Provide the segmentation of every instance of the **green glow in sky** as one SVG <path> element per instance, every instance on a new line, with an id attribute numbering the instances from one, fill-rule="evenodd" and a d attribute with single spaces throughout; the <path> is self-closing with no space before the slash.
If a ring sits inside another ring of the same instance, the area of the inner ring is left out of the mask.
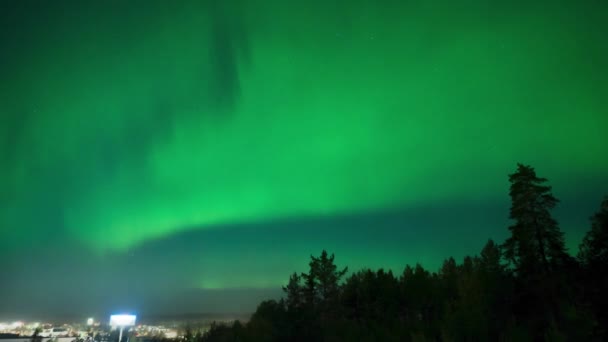
<path id="1" fill-rule="evenodd" d="M 99 250 L 122 249 L 189 228 L 296 217 L 371 211 L 450 200 L 482 200 L 505 196 L 505 178 L 517 161 L 533 164 L 564 193 L 575 190 L 569 182 L 576 177 L 586 180 L 608 174 L 605 130 L 608 126 L 606 68 L 607 48 L 600 29 L 601 16 L 582 5 L 492 4 L 480 1 L 445 6 L 435 1 L 390 2 L 384 5 L 360 1 L 329 6 L 323 2 L 239 4 L 151 5 L 144 12 L 125 4 L 122 12 L 105 8 L 81 12 L 38 14 L 43 24 L 25 29 L 23 43 L 11 46 L 14 57 L 7 57 L 10 83 L 3 82 L 1 99 L 5 134 L 14 131 L 1 182 L 12 201 L 2 208 L 5 226 L 15 226 L 51 198 L 54 213 L 71 236 Z M 40 222 L 30 218 L 25 233 Z"/>

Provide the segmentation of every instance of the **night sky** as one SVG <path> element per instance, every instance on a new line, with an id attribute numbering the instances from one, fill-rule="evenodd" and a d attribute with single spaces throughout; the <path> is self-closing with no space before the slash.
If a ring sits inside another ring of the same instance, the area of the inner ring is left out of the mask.
<path id="1" fill-rule="evenodd" d="M 273 1 L 2 1 L 0 10 L 0 317 L 28 318 L 70 313 L 88 315 L 124 309 L 141 314 L 189 312 L 251 312 L 261 299 L 276 296 L 292 271 L 305 271 L 310 254 L 318 255 L 323 248 L 336 253 L 336 262 L 354 269 L 386 267 L 400 273 L 407 262 L 436 270 L 445 257 L 477 253 L 489 237 L 501 243 L 508 234 L 508 176 L 519 162 L 531 165 L 554 186 L 554 194 L 562 201 L 556 213 L 572 254 L 589 226 L 588 219 L 608 190 L 608 2 L 600 0 L 572 1 L 407 0 Z"/>

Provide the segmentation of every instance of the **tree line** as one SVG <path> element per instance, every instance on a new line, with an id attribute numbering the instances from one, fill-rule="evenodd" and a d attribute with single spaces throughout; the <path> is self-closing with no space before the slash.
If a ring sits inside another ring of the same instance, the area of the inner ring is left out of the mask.
<path id="1" fill-rule="evenodd" d="M 311 256 L 308 273 L 293 273 L 284 287 L 284 299 L 263 301 L 246 324 L 237 321 L 232 325 L 214 325 L 204 334 L 186 336 L 186 342 L 247 341 L 569 341 L 608 340 L 608 294 L 608 197 L 603 200 L 598 211 L 591 218 L 591 228 L 582 241 L 576 258 L 567 252 L 562 231 L 551 213 L 558 201 L 553 195 L 547 179 L 538 177 L 533 167 L 518 164 L 516 172 L 509 175 L 511 204 L 510 214 L 513 224 L 509 227 L 510 237 L 500 245 L 490 239 L 477 255 L 467 256 L 459 262 L 450 256 L 436 273 L 419 264 L 406 266 L 401 274 L 390 271 L 365 269 L 347 275 L 347 268 L 339 268 L 334 261 L 334 256 L 323 251 L 319 257 Z"/>

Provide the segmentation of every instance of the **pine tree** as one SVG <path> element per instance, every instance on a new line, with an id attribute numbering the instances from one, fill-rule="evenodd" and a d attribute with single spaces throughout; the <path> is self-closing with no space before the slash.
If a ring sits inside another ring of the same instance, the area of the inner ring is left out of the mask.
<path id="1" fill-rule="evenodd" d="M 606 197 L 601 204 L 600 209 L 595 215 L 591 217 L 592 226 L 590 231 L 586 234 L 580 247 L 578 258 L 585 267 L 593 269 L 599 272 L 605 273 L 608 269 L 608 197 Z"/>
<path id="2" fill-rule="evenodd" d="M 596 319 L 595 337 L 599 340 L 604 340 L 608 339 L 608 312 L 605 310 L 608 305 L 608 296 L 605 291 L 608 287 L 608 197 L 606 197 L 601 204 L 600 209 L 595 215 L 591 217 L 592 226 L 590 231 L 586 234 L 580 247 L 578 257 L 582 264 L 584 272 L 583 285 L 585 297 L 584 299 L 591 309 Z"/>
<path id="3" fill-rule="evenodd" d="M 316 275 L 312 272 L 314 260 L 309 263 L 311 271 L 307 274 L 302 272 L 300 277 L 304 280 L 304 285 L 302 290 L 304 302 L 308 307 L 314 307 L 318 302 L 318 288 Z"/>
<path id="4" fill-rule="evenodd" d="M 347 267 L 339 271 L 337 267 L 334 263 L 334 255 L 328 256 L 327 252 L 323 249 L 321 256 L 317 258 L 313 257 L 313 268 L 311 269 L 311 273 L 315 274 L 318 280 L 318 291 L 321 301 L 326 302 L 333 302 L 337 300 L 339 289 L 340 280 L 347 273 Z"/>
<path id="5" fill-rule="evenodd" d="M 483 248 L 480 254 L 478 268 L 482 300 L 480 304 L 484 313 L 484 319 L 487 324 L 487 340 L 498 340 L 502 333 L 507 329 L 508 321 L 511 317 L 511 308 L 510 304 L 511 288 L 511 278 L 506 276 L 505 269 L 501 262 L 501 251 L 499 246 L 494 241 L 490 239 Z"/>
<path id="6" fill-rule="evenodd" d="M 551 187 L 546 185 L 547 179 L 537 177 L 535 170 L 529 166 L 518 164 L 517 172 L 509 175 L 510 186 L 510 196 L 512 201 L 510 216 L 515 222 L 509 229 L 512 235 L 503 246 L 506 259 L 515 267 L 516 274 L 528 274 L 549 273 L 567 256 L 564 241 L 564 237 L 558 226 L 557 221 L 552 217 L 550 212 L 559 201 L 551 194 Z"/>
<path id="7" fill-rule="evenodd" d="M 483 273 L 492 274 L 500 274 L 503 270 L 501 263 L 501 252 L 499 247 L 494 241 L 490 239 L 483 248 L 480 254 L 480 268 Z"/>
<path id="8" fill-rule="evenodd" d="M 303 293 L 305 302 L 310 305 L 317 305 L 321 303 L 327 304 L 336 300 L 339 292 L 339 285 L 341 278 L 347 273 L 347 267 L 339 271 L 334 263 L 334 255 L 329 256 L 324 249 L 320 257 L 311 256 L 311 260 L 309 263 L 310 270 L 308 274 L 302 272 L 301 277 L 304 281 Z"/>
<path id="9" fill-rule="evenodd" d="M 503 245 L 504 256 L 513 267 L 513 273 L 516 277 L 513 304 L 519 320 L 525 323 L 529 332 L 534 339 L 544 339 L 549 333 L 557 333 L 556 327 L 560 327 L 563 322 L 563 316 L 560 310 L 561 301 L 559 293 L 566 289 L 561 283 L 560 274 L 564 269 L 570 258 L 566 251 L 563 234 L 560 230 L 556 221 L 551 215 L 551 210 L 557 205 L 558 201 L 551 192 L 551 187 L 547 184 L 547 179 L 538 177 L 534 169 L 529 166 L 518 164 L 518 170 L 509 176 L 511 204 L 510 218 L 516 222 L 509 228 L 511 235 Z"/>
<path id="10" fill-rule="evenodd" d="M 300 308 L 303 303 L 303 289 L 301 285 L 301 277 L 297 273 L 293 273 L 290 277 L 288 285 L 283 287 L 283 291 L 285 292 L 287 297 L 286 299 L 286 303 L 288 310 L 292 311 L 296 309 Z"/>

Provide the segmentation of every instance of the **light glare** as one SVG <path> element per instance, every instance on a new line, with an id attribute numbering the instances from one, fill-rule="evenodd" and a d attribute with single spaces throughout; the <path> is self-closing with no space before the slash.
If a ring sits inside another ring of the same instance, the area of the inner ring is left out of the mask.
<path id="1" fill-rule="evenodd" d="M 110 325 L 113 326 L 123 326 L 121 327 L 131 326 L 135 325 L 136 317 L 135 315 L 127 315 L 122 314 L 118 315 L 111 315 L 110 320 Z"/>

